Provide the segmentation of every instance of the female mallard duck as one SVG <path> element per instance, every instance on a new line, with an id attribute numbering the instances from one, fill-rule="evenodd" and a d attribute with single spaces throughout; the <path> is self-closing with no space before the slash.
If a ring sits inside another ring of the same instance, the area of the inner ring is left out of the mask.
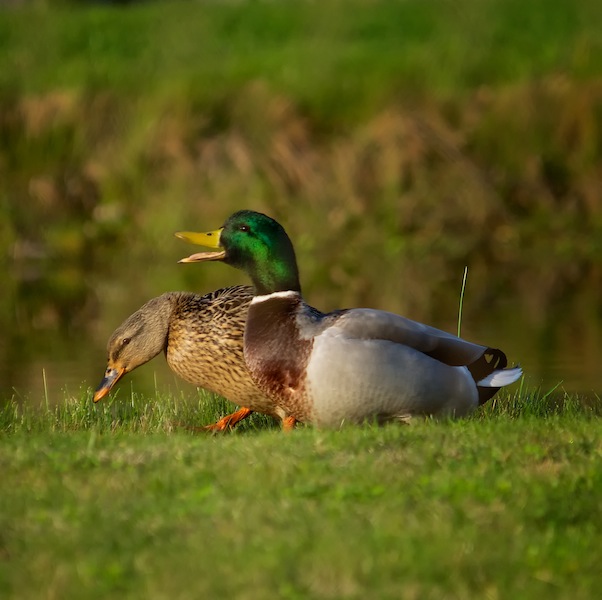
<path id="1" fill-rule="evenodd" d="M 190 242 L 220 250 L 195 254 L 180 262 L 222 261 L 247 272 L 255 285 L 255 296 L 249 306 L 244 336 L 244 356 L 251 375 L 258 387 L 274 400 L 280 409 L 297 420 L 323 427 L 337 427 L 346 422 L 407 420 L 419 415 L 460 417 L 469 413 L 496 393 L 499 388 L 517 380 L 522 374 L 520 367 L 506 369 L 506 355 L 500 350 L 469 342 L 450 334 L 391 313 L 372 309 L 346 309 L 324 314 L 307 305 L 302 298 L 295 253 L 288 235 L 276 221 L 260 213 L 244 210 L 233 214 L 219 230 L 203 234 L 184 232 L 175 235 Z"/>
<path id="2" fill-rule="evenodd" d="M 286 429 L 295 424 L 277 410 L 273 402 L 254 385 L 245 364 L 243 354 L 243 335 L 248 306 L 253 296 L 250 286 L 234 286 L 209 293 L 203 296 L 188 292 L 170 292 L 152 299 L 131 315 L 114 331 L 107 345 L 108 363 L 105 375 L 94 395 L 94 403 L 104 398 L 122 376 L 147 362 L 164 350 L 169 367 L 178 375 L 187 381 L 221 395 L 232 402 L 242 406 L 240 410 L 205 428 L 214 431 L 223 430 L 234 425 L 255 411 L 282 418 Z"/>

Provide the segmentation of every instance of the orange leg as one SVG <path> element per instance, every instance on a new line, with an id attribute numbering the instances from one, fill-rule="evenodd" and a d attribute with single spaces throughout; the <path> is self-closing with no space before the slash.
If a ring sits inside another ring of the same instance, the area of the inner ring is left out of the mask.
<path id="1" fill-rule="evenodd" d="M 224 417 L 215 423 L 213 424 L 202 427 L 203 430 L 215 432 L 221 432 L 233 427 L 240 421 L 251 415 L 253 411 L 247 407 L 242 407 L 237 411 Z"/>
<path id="2" fill-rule="evenodd" d="M 289 416 L 284 418 L 282 424 L 284 433 L 285 432 L 289 432 L 294 430 L 295 426 L 298 421 L 293 417 Z"/>

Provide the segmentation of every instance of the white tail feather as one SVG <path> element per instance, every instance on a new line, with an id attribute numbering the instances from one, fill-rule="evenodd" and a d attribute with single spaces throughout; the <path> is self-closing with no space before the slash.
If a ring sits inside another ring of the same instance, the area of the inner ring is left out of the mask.
<path id="1" fill-rule="evenodd" d="M 502 387 L 515 382 L 522 376 L 522 369 L 519 365 L 509 369 L 497 370 L 477 382 L 477 386 L 484 387 Z"/>

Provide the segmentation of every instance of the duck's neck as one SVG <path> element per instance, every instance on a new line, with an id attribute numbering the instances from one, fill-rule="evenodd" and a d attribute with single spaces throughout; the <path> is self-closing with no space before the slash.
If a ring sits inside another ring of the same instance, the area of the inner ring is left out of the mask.
<path id="1" fill-rule="evenodd" d="M 254 286 L 256 296 L 268 296 L 274 293 L 294 292 L 300 294 L 301 289 L 298 272 L 295 264 L 292 268 L 289 264 L 283 263 L 273 263 L 269 269 L 257 267 L 250 273 Z"/>
<path id="2" fill-rule="evenodd" d="M 252 252 L 240 252 L 235 249 L 230 251 L 230 255 L 226 260 L 229 264 L 246 272 L 252 280 L 255 290 L 255 295 L 262 296 L 277 292 L 291 291 L 300 293 L 301 289 L 295 253 L 290 241 L 287 237 L 274 244 L 255 247 Z"/>
<path id="3" fill-rule="evenodd" d="M 291 306 L 298 307 L 302 301 L 302 297 L 300 291 L 288 290 L 280 290 L 282 291 L 269 292 L 261 294 L 257 293 L 252 300 L 252 304 L 257 305 L 272 301 L 267 304 L 267 310 L 283 309 L 288 310 L 286 307 Z"/>
<path id="4" fill-rule="evenodd" d="M 169 345 L 170 329 L 170 325 L 176 311 L 179 307 L 185 297 L 184 293 L 178 292 L 167 292 L 157 298 L 157 305 L 155 310 L 147 315 L 147 327 L 152 336 L 149 336 L 147 347 L 148 352 L 154 356 L 158 355 L 161 351 L 166 352 Z"/>

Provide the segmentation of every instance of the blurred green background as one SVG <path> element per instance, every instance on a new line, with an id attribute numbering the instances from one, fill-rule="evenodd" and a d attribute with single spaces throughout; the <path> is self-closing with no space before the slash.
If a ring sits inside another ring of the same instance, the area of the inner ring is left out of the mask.
<path id="1" fill-rule="evenodd" d="M 105 366 L 105 342 L 114 328 L 146 300 L 167 290 L 188 289 L 201 292 L 245 281 L 244 275 L 222 265 L 176 265 L 176 261 L 193 250 L 172 236 L 179 229 L 216 229 L 234 209 L 250 208 L 267 212 L 283 224 L 296 245 L 306 300 L 323 310 L 351 306 L 384 308 L 455 332 L 462 273 L 469 266 L 462 330 L 464 337 L 499 347 L 526 369 L 527 383 L 593 394 L 600 391 L 602 210 L 602 4 L 597 0 L 406 0 L 70 2 L 0 1 L 0 398 L 41 399 L 45 385 L 51 399 L 99 382 Z M 129 377 L 135 389 L 150 392 L 157 386 L 187 390 L 159 360 Z"/>

